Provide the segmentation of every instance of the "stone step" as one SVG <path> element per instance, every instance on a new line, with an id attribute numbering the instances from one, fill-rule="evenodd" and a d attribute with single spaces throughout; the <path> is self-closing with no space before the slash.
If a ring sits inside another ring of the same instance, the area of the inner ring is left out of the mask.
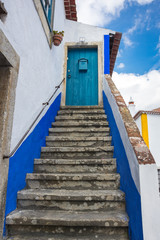
<path id="1" fill-rule="evenodd" d="M 108 173 L 112 173 L 116 172 L 116 159 L 79 159 L 81 160 L 75 159 L 77 160 L 71 159 L 45 159 L 35 159 L 34 164 L 34 172 L 49 173 L 77 173 L 86 172 Z"/>
<path id="2" fill-rule="evenodd" d="M 112 136 L 100 137 L 85 137 L 67 136 L 47 136 L 46 139 L 46 146 L 55 147 L 60 147 L 58 146 L 65 147 L 74 147 L 72 146 L 86 147 L 84 146 L 89 147 L 87 146 L 93 147 L 102 146 L 111 145 Z"/>
<path id="3" fill-rule="evenodd" d="M 31 236 L 27 236 L 23 237 L 23 240 L 98 240 L 96 239 L 101 240 L 128 240 L 129 238 L 128 239 L 128 234 L 126 234 L 122 236 L 116 235 L 112 236 L 108 236 L 104 235 L 94 234 L 94 235 L 78 237 L 74 236 L 75 237 L 63 235 L 59 236 L 58 235 L 53 237 L 54 236 L 47 237 L 46 235 L 45 237 L 41 236 L 36 237 L 36 236 L 34 237 L 30 235 Z M 7 240 L 22 240 L 22 236 L 17 237 L 7 238 Z"/>
<path id="4" fill-rule="evenodd" d="M 88 137 L 86 136 L 90 137 L 94 136 L 96 137 L 100 136 L 103 137 L 108 136 L 110 132 L 110 128 L 109 127 L 97 128 L 87 127 L 89 128 L 78 128 L 80 127 L 74 128 L 60 128 L 56 127 L 58 128 L 50 128 L 49 131 L 49 135 L 54 136 L 71 136 L 71 137 L 73 136 Z"/>
<path id="5" fill-rule="evenodd" d="M 60 236 L 60 238 L 74 236 L 83 238 L 88 236 L 91 240 L 94 235 L 99 236 L 105 236 L 105 240 L 109 237 L 119 236 L 120 237 L 127 236 L 128 218 L 127 214 L 123 211 L 119 211 L 101 212 L 96 211 L 87 213 L 87 212 L 58 211 L 52 210 L 40 210 L 42 211 L 34 210 L 16 210 L 8 216 L 6 220 L 9 235 L 15 236 L 16 235 L 26 236 L 28 233 L 31 237 L 38 236 L 50 236 L 54 237 L 54 233 L 56 237 Z"/>
<path id="6" fill-rule="evenodd" d="M 41 150 L 41 158 L 66 158 L 64 159 L 71 158 L 75 158 L 79 159 L 86 158 L 111 158 L 113 157 L 113 153 L 114 147 L 112 146 L 108 146 L 104 147 L 65 147 L 42 147 Z"/>
<path id="7" fill-rule="evenodd" d="M 87 227 L 103 227 L 108 228 L 121 227 L 123 228 L 128 227 L 128 218 L 127 214 L 123 211 L 105 211 L 101 212 L 97 211 L 83 212 L 64 211 L 46 210 L 30 210 L 26 209 L 28 210 L 17 210 L 13 211 L 10 215 L 7 216 L 6 221 L 7 225 L 14 226 L 15 228 L 19 225 L 20 226 L 27 226 L 43 226 L 44 229 L 46 225 L 49 226 L 55 226 L 74 227 Z"/>
<path id="8" fill-rule="evenodd" d="M 57 210 L 78 211 L 104 211 L 109 210 L 107 211 L 116 210 L 125 210 L 125 195 L 122 191 L 118 190 L 83 190 L 79 191 L 75 190 L 64 190 L 66 189 L 59 190 L 43 189 L 39 190 L 33 189 L 28 189 L 18 192 L 18 208 L 29 209 L 53 209 Z"/>
<path id="9" fill-rule="evenodd" d="M 67 109 L 65 110 L 60 110 L 58 111 L 58 115 L 70 115 L 70 116 L 79 114 L 88 115 L 94 115 L 105 114 L 105 111 L 102 109 L 83 109 L 79 110 L 71 109 Z"/>
<path id="10" fill-rule="evenodd" d="M 84 106 L 73 106 L 70 105 L 66 106 L 61 106 L 60 109 L 62 110 L 66 110 L 70 109 L 71 110 L 78 110 L 76 111 L 80 110 L 84 110 L 84 109 L 88 110 L 99 109 L 103 109 L 103 106 L 102 105 L 98 105 Z"/>
<path id="11" fill-rule="evenodd" d="M 119 188 L 120 182 L 120 178 L 119 174 L 115 173 L 109 173 L 105 174 L 101 173 L 78 173 L 80 174 L 74 173 L 55 173 L 57 174 L 49 173 L 33 173 L 31 174 L 27 174 L 26 179 L 27 186 L 28 188 L 39 189 L 77 189 L 75 190 L 84 189 L 104 189 L 108 190 L 112 189 L 114 190 Z"/>
<path id="12" fill-rule="evenodd" d="M 86 227 L 88 226 L 80 227 L 74 227 L 70 226 L 66 227 L 62 226 L 47 226 L 28 225 L 30 226 L 22 225 L 9 225 L 8 227 L 8 231 L 9 235 L 12 235 L 12 238 L 8 238 L 11 240 L 11 239 L 20 240 L 24 239 L 29 240 L 94 240 L 98 239 L 103 240 L 129 240 L 128 235 L 128 231 L 127 227 Z M 15 237 L 18 236 L 20 237 Z"/>
<path id="13" fill-rule="evenodd" d="M 72 120 L 73 122 L 73 120 L 80 121 L 78 120 L 83 121 L 81 120 L 89 121 L 93 120 L 96 121 L 105 120 L 105 121 L 107 120 L 107 116 L 105 114 L 95 115 L 96 114 L 89 116 L 91 115 L 77 114 L 76 116 L 76 114 L 72 116 L 68 115 L 70 116 L 66 115 L 60 115 L 55 117 L 55 120 L 58 121 L 68 121 Z"/>
<path id="14" fill-rule="evenodd" d="M 97 121 L 99 122 L 93 121 L 87 121 L 81 120 L 79 121 L 63 121 L 65 122 L 61 121 L 53 122 L 52 125 L 52 127 L 64 127 L 62 128 L 67 127 L 67 128 L 69 127 L 80 128 L 78 127 L 84 128 L 93 127 L 91 128 L 96 127 L 94 128 L 106 127 L 108 126 L 108 122 L 106 121 Z"/>
<path id="15" fill-rule="evenodd" d="M 115 167 L 116 163 L 116 159 L 114 158 L 109 158 L 111 159 L 107 158 L 102 158 L 104 159 L 35 159 L 35 164 L 46 164 L 63 165 L 79 165 L 77 166 L 82 165 L 82 166 L 85 165 L 89 165 L 87 166 L 94 165 L 114 165 Z"/>

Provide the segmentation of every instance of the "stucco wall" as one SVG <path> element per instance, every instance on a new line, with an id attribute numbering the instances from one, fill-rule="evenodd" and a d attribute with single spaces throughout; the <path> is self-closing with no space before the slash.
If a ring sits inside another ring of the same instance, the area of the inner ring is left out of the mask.
<path id="1" fill-rule="evenodd" d="M 58 47 L 53 46 L 51 50 L 50 48 L 45 33 L 34 5 L 33 1 L 19 0 L 9 1 L 11 0 L 5 0 L 5 6 L 8 14 L 4 22 L 0 22 L 0 27 L 20 57 L 20 66 L 16 92 L 16 100 L 11 143 L 11 150 L 15 146 L 25 131 L 29 126 L 42 107 L 42 103 L 48 99 L 55 89 L 55 86 L 59 84 L 62 79 L 63 43 Z M 64 30 L 65 19 L 64 6 L 63 0 L 58 0 L 55 4 L 55 12 L 54 29 L 60 30 Z"/>
<path id="2" fill-rule="evenodd" d="M 159 142 L 158 137 L 159 139 L 160 133 L 160 126 L 159 128 L 160 122 L 160 115 L 153 115 L 147 114 L 148 128 L 149 146 L 149 148 L 155 160 L 158 167 L 160 167 L 160 157 Z M 135 121 L 139 129 L 141 134 L 142 134 L 141 117 L 140 115 Z"/>
<path id="3" fill-rule="evenodd" d="M 160 167 L 160 148 L 159 144 L 160 128 L 160 115 L 151 115 L 147 114 L 148 122 L 148 126 L 149 142 L 149 146 L 150 150 L 154 157 L 156 162 L 157 166 Z"/>
<path id="4" fill-rule="evenodd" d="M 135 121 L 138 127 L 141 134 L 142 135 L 141 121 L 141 117 L 137 118 L 139 119 L 135 119 L 137 120 Z"/>
<path id="5" fill-rule="evenodd" d="M 160 239 L 159 223 L 160 219 L 160 202 L 158 184 L 158 179 L 157 168 L 156 164 L 147 165 L 140 165 L 139 171 L 140 177 L 140 188 L 141 196 L 142 208 L 143 228 L 144 240 L 156 240 Z"/>
<path id="6" fill-rule="evenodd" d="M 131 117 L 123 99 L 118 90 L 114 84 L 111 78 L 107 76 L 106 79 L 109 84 L 104 83 L 104 90 L 109 101 L 120 136 L 125 150 L 129 165 L 129 171 L 123 167 L 120 169 L 117 163 L 117 170 L 118 168 L 123 179 L 130 171 L 132 176 L 133 180 L 140 195 L 141 209 L 142 216 L 143 236 L 143 240 L 156 240 L 160 239 L 159 225 L 160 213 L 160 204 L 158 184 L 157 166 L 156 165 L 154 159 L 149 150 L 145 144 L 140 134 L 136 125 Z M 129 196 L 126 200 L 126 205 L 128 214 L 132 217 L 136 215 L 136 213 L 138 217 L 137 209 L 137 205 L 138 206 L 133 197 Z M 127 184 L 125 185 L 129 178 L 127 177 L 123 185 L 126 196 L 128 195 L 128 191 L 135 195 L 136 191 L 132 191 L 133 186 L 129 185 L 127 189 Z M 138 219 L 137 219 L 131 223 L 136 225 L 132 229 L 133 233 L 136 233 L 138 229 L 137 227 Z M 137 234 L 130 238 L 133 239 L 141 239 L 141 235 Z M 135 207 L 136 207 L 134 211 L 130 212 Z M 125 157 L 122 157 L 124 162 Z M 118 156 L 117 161 L 118 163 Z M 121 168 L 121 161 L 120 166 Z"/>
<path id="7" fill-rule="evenodd" d="M 85 42 L 94 42 L 103 41 L 104 37 L 104 35 L 108 35 L 110 33 L 115 33 L 115 31 L 110 30 L 93 26 L 81 23 L 75 22 L 70 20 L 66 20 L 65 33 L 65 38 L 64 38 L 66 42 L 79 42 L 81 37 L 83 37 L 85 38 Z"/>

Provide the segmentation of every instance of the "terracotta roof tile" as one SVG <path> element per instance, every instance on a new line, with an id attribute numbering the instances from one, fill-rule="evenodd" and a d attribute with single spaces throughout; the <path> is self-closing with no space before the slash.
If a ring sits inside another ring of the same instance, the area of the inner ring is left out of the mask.
<path id="1" fill-rule="evenodd" d="M 155 109 L 150 111 L 146 110 L 141 110 L 137 112 L 133 118 L 134 118 L 135 121 L 140 115 L 141 117 L 141 114 L 145 114 L 154 115 L 160 115 L 160 108 Z"/>
<path id="2" fill-rule="evenodd" d="M 66 19 L 70 20 L 77 21 L 77 16 L 76 5 L 75 0 L 64 0 L 65 14 L 66 12 Z"/>

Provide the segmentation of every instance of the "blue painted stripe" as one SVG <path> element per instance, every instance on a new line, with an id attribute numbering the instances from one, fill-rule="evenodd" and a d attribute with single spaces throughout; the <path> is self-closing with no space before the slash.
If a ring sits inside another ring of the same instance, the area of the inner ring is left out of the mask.
<path id="1" fill-rule="evenodd" d="M 110 52 L 109 39 L 109 35 L 104 35 L 104 74 L 110 74 Z"/>
<path id="2" fill-rule="evenodd" d="M 42 146 L 45 146 L 45 139 L 49 132 L 49 127 L 51 127 L 51 123 L 55 121 L 55 117 L 57 114 L 57 112 L 60 108 L 61 96 L 61 92 L 54 101 L 46 113 L 43 117 L 39 122 L 32 132 L 26 139 L 19 148 L 14 155 L 14 156 L 9 159 L 9 163 L 8 184 L 7 188 L 6 207 L 5 216 L 9 214 L 12 211 L 16 209 L 17 205 L 17 192 L 24 188 L 26 185 L 25 179 L 27 173 L 32 173 L 33 171 L 34 159 L 40 157 L 41 149 Z M 4 229 L 4 236 L 5 234 L 5 227 Z"/>
<path id="3" fill-rule="evenodd" d="M 143 240 L 142 220 L 141 211 L 141 200 L 140 195 L 137 189 L 133 179 L 131 173 L 128 161 L 121 137 L 115 121 L 113 113 L 111 107 L 105 94 L 103 90 L 103 101 L 105 113 L 107 114 L 107 117 L 111 131 L 112 139 L 114 147 L 114 156 L 117 160 L 117 171 L 120 175 L 121 176 L 120 181 L 120 189 L 125 192 L 126 200 L 126 210 L 128 214 L 129 218 L 129 239 L 132 240 Z"/>

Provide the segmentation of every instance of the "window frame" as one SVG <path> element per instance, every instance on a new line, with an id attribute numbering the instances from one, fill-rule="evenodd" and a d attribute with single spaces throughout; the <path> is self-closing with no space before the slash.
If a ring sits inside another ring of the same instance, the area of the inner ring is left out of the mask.
<path id="1" fill-rule="evenodd" d="M 52 19 L 53 21 L 52 16 L 53 8 L 52 10 L 53 6 L 53 1 L 55 0 L 49 0 L 47 1 L 51 1 L 51 13 L 50 20 L 49 22 L 49 17 L 47 13 L 45 8 L 44 3 L 45 0 L 40 0 L 42 5 L 43 9 L 47 22 L 51 32 L 53 29 L 52 30 L 53 25 L 52 27 Z"/>
<path id="2" fill-rule="evenodd" d="M 52 47 L 52 43 L 51 39 L 53 28 L 54 13 L 55 7 L 55 0 L 52 0 L 51 13 L 51 22 L 50 24 L 45 10 L 44 7 L 42 0 L 33 0 L 35 7 L 40 19 L 42 25 L 50 48 Z"/>

